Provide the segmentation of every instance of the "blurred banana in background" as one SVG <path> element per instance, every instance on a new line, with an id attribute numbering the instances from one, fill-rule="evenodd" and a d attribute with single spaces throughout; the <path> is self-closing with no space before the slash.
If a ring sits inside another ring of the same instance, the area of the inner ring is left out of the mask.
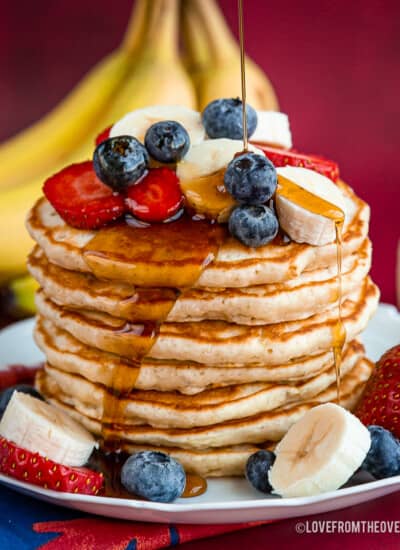
<path id="1" fill-rule="evenodd" d="M 238 44 L 226 22 L 222 12 L 215 0 L 182 0 L 183 34 L 187 51 L 187 68 L 192 77 L 196 87 L 199 111 L 203 109 L 212 100 L 223 97 L 241 97 L 240 49 Z M 250 59 L 246 55 L 246 93 L 248 103 L 258 110 L 278 110 L 278 103 L 276 95 L 271 83 L 262 70 Z"/>
<path id="2" fill-rule="evenodd" d="M 24 227 L 24 220 L 29 209 L 40 194 L 44 180 L 67 164 L 91 158 L 94 150 L 94 140 L 97 135 L 129 111 L 151 105 L 181 105 L 202 110 L 212 99 L 241 96 L 239 47 L 215 0 L 137 0 L 120 47 L 97 64 L 76 86 L 61 103 L 35 124 L 0 145 L 0 285 L 8 282 L 15 303 L 28 312 L 32 312 L 32 298 L 35 286 L 26 274 L 25 262 L 32 243 Z M 249 103 L 257 109 L 274 110 L 278 108 L 276 96 L 271 84 L 260 68 L 246 57 L 247 94 Z M 179 51 L 179 26 L 183 32 L 185 53 Z"/>

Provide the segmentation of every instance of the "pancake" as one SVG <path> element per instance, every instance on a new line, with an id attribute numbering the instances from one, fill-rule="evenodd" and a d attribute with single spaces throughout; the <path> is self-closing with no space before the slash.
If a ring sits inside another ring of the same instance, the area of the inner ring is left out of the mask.
<path id="1" fill-rule="evenodd" d="M 219 248 L 215 261 L 209 262 L 196 282 L 196 288 L 221 288 L 242 287 L 286 281 L 297 277 L 303 272 L 331 266 L 336 262 L 336 243 L 316 247 L 292 242 L 284 246 L 272 243 L 256 249 L 246 247 L 233 238 L 227 238 Z M 41 198 L 28 214 L 27 228 L 31 236 L 41 247 L 50 261 L 60 266 L 74 271 L 89 272 L 88 257 L 84 249 L 96 235 L 96 231 L 88 231 L 72 228 L 63 221 L 46 199 Z M 102 276 L 133 285 L 165 286 L 163 273 L 169 267 L 173 268 L 177 277 L 186 266 L 175 266 L 172 252 L 169 260 L 164 257 L 159 262 L 157 247 L 154 247 L 154 255 L 147 255 L 145 261 L 138 257 L 131 261 L 121 261 L 118 256 L 105 258 L 96 258 L 102 268 Z M 346 222 L 343 238 L 343 252 L 344 258 L 359 250 L 367 236 L 369 220 L 369 206 L 359 199 L 348 186 L 342 182 L 338 183 L 345 195 L 349 217 Z M 148 275 L 150 271 L 153 275 L 152 284 L 148 285 Z M 146 281 L 139 278 L 142 272 L 146 272 Z M 156 283 L 159 272 L 160 282 Z"/>
<path id="2" fill-rule="evenodd" d="M 196 289 L 189 289 L 182 293 L 170 310 L 171 304 L 175 299 L 175 293 L 172 289 L 167 295 L 157 289 L 137 290 L 133 286 L 122 283 L 100 280 L 90 274 L 63 269 L 49 262 L 40 248 L 36 247 L 29 257 L 28 268 L 33 276 L 55 303 L 69 308 L 95 310 L 120 318 L 132 321 L 157 320 L 164 318 L 171 322 L 193 322 L 205 320 L 220 320 L 241 324 L 265 324 L 304 319 L 335 306 L 337 299 L 337 266 L 304 272 L 296 278 L 286 282 L 242 288 L 204 290 Z M 358 287 L 369 272 L 371 261 L 371 243 L 366 239 L 360 250 L 346 257 L 342 267 L 342 294 L 345 298 Z"/>
<path id="3" fill-rule="evenodd" d="M 325 351 L 332 347 L 332 331 L 337 322 L 337 310 L 330 310 L 304 320 L 258 326 L 241 326 L 218 321 L 204 321 L 196 323 L 163 323 L 158 336 L 147 356 L 155 359 L 171 359 L 183 361 L 194 361 L 209 365 L 236 363 L 249 363 L 260 362 L 266 365 L 275 365 L 287 363 L 294 358 Z M 36 296 L 36 304 L 39 314 L 87 345 L 132 359 L 149 348 L 149 338 L 146 325 L 134 325 L 126 321 L 100 313 L 68 310 L 54 303 L 40 290 Z M 346 330 L 348 343 L 361 332 L 376 309 L 379 298 L 379 290 L 367 277 L 357 290 L 344 301 L 342 309 L 342 319 Z"/>
<path id="4" fill-rule="evenodd" d="M 117 396 L 105 387 L 89 381 L 84 377 L 71 374 L 47 364 L 44 369 L 48 378 L 47 384 L 52 394 L 63 393 L 68 399 L 67 403 L 94 418 L 109 423 L 126 424 L 148 424 L 154 427 L 179 428 L 190 428 L 209 425 L 254 415 L 260 412 L 272 410 L 292 402 L 309 400 L 326 389 L 336 381 L 336 374 L 333 365 L 327 370 L 306 381 L 279 384 L 257 383 L 236 385 L 208 390 L 191 396 L 173 392 L 132 390 L 128 396 Z M 342 359 L 341 375 L 345 376 L 363 356 L 362 346 L 356 351 L 350 346 Z M 118 411 L 111 420 L 103 406 L 106 400 L 108 410 Z"/>
<path id="5" fill-rule="evenodd" d="M 174 447 L 189 449 L 202 450 L 241 444 L 255 444 L 267 441 L 279 441 L 291 426 L 304 415 L 306 411 L 320 403 L 334 401 L 336 397 L 336 382 L 330 387 L 306 401 L 295 402 L 273 410 L 259 413 L 251 416 L 210 425 L 185 429 L 155 428 L 147 425 L 117 424 L 113 423 L 110 428 L 112 436 L 136 445 L 144 445 Z M 362 357 L 356 364 L 343 378 L 341 384 L 341 405 L 351 410 L 356 404 L 372 371 L 373 364 Z M 38 374 L 36 382 L 37 389 L 52 402 L 59 405 L 64 403 L 64 399 L 68 398 L 53 380 L 43 371 Z M 101 430 L 101 423 L 90 415 L 81 413 L 74 405 L 71 409 L 84 425 L 89 427 L 85 419 L 90 418 L 91 425 L 97 427 L 95 433 L 99 434 Z"/>
<path id="6" fill-rule="evenodd" d="M 142 390 L 177 391 L 182 393 L 192 395 L 211 388 L 254 382 L 291 382 L 308 379 L 331 367 L 333 358 L 331 350 L 319 354 L 302 357 L 283 365 L 267 366 L 257 363 L 242 365 L 236 363 L 225 366 L 210 367 L 194 362 L 180 362 L 173 360 L 153 360 L 148 358 L 143 361 L 138 375 L 134 364 L 127 359 L 86 346 L 64 331 L 56 327 L 49 321 L 43 318 L 38 318 L 34 333 L 36 343 L 46 356 L 49 363 L 61 370 L 82 376 L 92 382 L 111 387 L 118 372 L 119 390 L 124 393 L 133 387 Z M 353 340 L 349 345 L 353 352 L 359 352 L 361 344 Z"/>

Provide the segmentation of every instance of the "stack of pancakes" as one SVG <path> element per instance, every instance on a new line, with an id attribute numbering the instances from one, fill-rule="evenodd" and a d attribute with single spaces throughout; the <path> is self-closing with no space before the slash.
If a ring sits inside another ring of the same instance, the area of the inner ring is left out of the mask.
<path id="1" fill-rule="evenodd" d="M 170 312 L 164 308 L 165 293 L 150 289 L 137 301 L 137 264 L 104 258 L 103 278 L 93 274 L 84 252 L 97 232 L 74 229 L 64 222 L 45 199 L 40 199 L 30 213 L 26 225 L 37 245 L 29 258 L 29 270 L 42 286 L 37 295 L 38 316 L 35 332 L 35 340 L 47 357 L 47 363 L 37 379 L 37 387 L 48 400 L 67 411 L 98 436 L 117 438 L 125 451 L 156 449 L 170 453 L 182 462 L 187 471 L 207 476 L 242 475 L 247 457 L 258 449 L 269 447 L 281 439 L 291 425 L 315 404 L 336 400 L 336 377 L 332 349 L 332 336 L 338 317 L 337 249 L 335 243 L 317 247 L 280 240 L 258 249 L 247 248 L 231 237 L 225 238 L 213 258 L 209 258 L 192 287 L 175 294 Z M 357 339 L 377 307 L 379 292 L 368 276 L 371 259 L 371 247 L 368 237 L 369 209 L 344 183 L 340 182 L 348 207 L 343 237 L 342 318 L 347 334 L 341 365 L 341 404 L 350 409 L 355 405 L 371 372 L 372 364 L 365 358 L 363 347 Z M 153 344 L 148 348 L 140 367 L 133 359 L 140 340 L 149 336 L 134 329 L 142 311 L 152 312 L 152 321 L 166 313 Z M 152 253 L 141 267 L 151 273 L 157 269 Z M 178 276 L 180 266 L 174 265 Z"/>

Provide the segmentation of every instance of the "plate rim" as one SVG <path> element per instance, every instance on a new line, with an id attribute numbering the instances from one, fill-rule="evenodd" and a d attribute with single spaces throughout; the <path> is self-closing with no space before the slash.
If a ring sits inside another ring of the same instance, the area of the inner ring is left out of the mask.
<path id="1" fill-rule="evenodd" d="M 56 501 L 67 506 L 73 503 L 92 504 L 97 507 L 102 505 L 116 509 L 123 507 L 132 510 L 139 510 L 151 512 L 168 513 L 176 515 L 184 515 L 192 512 L 233 511 L 274 508 L 300 511 L 305 508 L 321 503 L 343 499 L 356 495 L 371 493 L 388 487 L 400 485 L 400 475 L 380 480 L 374 480 L 317 495 L 305 497 L 281 498 L 277 496 L 264 496 L 260 493 L 256 494 L 255 498 L 242 500 L 197 502 L 162 503 L 135 499 L 124 499 L 102 496 L 84 495 L 50 490 L 0 474 L 0 483 L 13 490 L 21 490 L 27 492 L 33 497 L 44 497 L 49 501 Z M 0 330 L 0 336 L 3 337 L 12 332 L 27 328 L 34 323 L 34 316 L 30 318 L 18 321 Z M 400 314 L 395 305 L 381 302 L 375 315 L 382 314 L 400 323 Z M 0 361 L 0 370 L 7 366 Z"/>
<path id="2" fill-rule="evenodd" d="M 71 500 L 75 502 L 101 504 L 113 507 L 125 506 L 132 509 L 145 509 L 151 511 L 181 513 L 197 511 L 211 511 L 251 509 L 260 507 L 267 508 L 277 507 L 286 509 L 291 508 L 297 509 L 321 503 L 364 493 L 373 492 L 378 489 L 400 484 L 400 475 L 384 479 L 365 482 L 360 484 L 307 497 L 279 498 L 264 497 L 248 500 L 238 500 L 230 502 L 225 501 L 189 503 L 188 504 L 162 503 L 136 499 L 123 499 L 111 497 L 97 496 L 63 492 L 45 489 L 35 485 L 14 479 L 0 473 L 0 482 L 10 487 L 15 486 L 32 494 L 47 496 L 51 500 L 67 501 Z"/>

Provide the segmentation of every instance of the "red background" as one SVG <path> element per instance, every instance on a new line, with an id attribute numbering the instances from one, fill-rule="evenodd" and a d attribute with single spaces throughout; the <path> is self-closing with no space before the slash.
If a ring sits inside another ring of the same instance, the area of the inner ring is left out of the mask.
<path id="1" fill-rule="evenodd" d="M 373 276 L 381 288 L 383 300 L 395 302 L 395 247 L 400 234 L 399 212 L 400 192 L 399 176 L 400 112 L 399 30 L 400 4 L 397 0 L 309 0 L 303 3 L 296 0 L 279 1 L 245 0 L 246 47 L 248 52 L 266 71 L 277 88 L 283 110 L 289 112 L 296 149 L 324 154 L 339 162 L 343 176 L 372 207 L 371 235 L 375 246 Z M 0 0 L 0 139 L 5 138 L 35 120 L 56 104 L 90 67 L 118 44 L 131 9 L 132 0 L 49 0 L 12 2 Z M 226 15 L 236 33 L 236 0 L 220 0 Z"/>

